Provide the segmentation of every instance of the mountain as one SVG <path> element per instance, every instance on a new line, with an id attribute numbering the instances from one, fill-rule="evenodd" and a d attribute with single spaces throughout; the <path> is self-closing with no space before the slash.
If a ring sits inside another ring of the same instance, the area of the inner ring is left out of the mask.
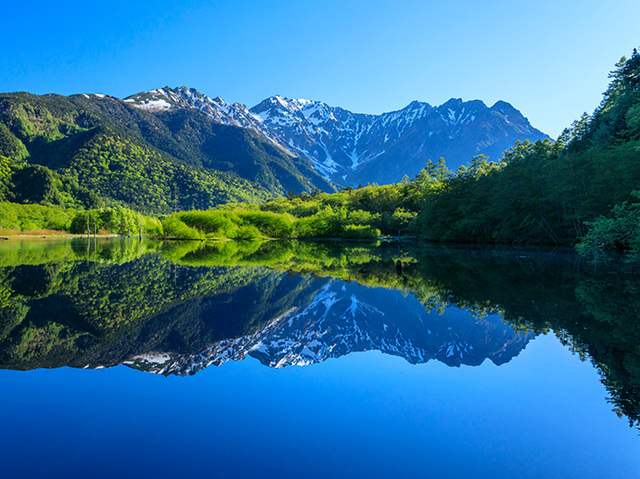
<path id="1" fill-rule="evenodd" d="M 414 365 L 435 359 L 449 366 L 471 365 L 478 366 L 487 358 L 497 365 L 508 362 L 520 352 L 535 335 L 516 332 L 496 314 L 478 317 L 456 307 L 448 307 L 443 311 L 430 311 L 415 298 L 403 297 L 399 291 L 362 287 L 352 283 L 333 281 L 321 287 L 306 305 L 289 309 L 252 334 L 217 342 L 196 355 L 179 355 L 163 352 L 142 354 L 124 362 L 130 366 L 161 374 L 193 374 L 211 365 L 218 366 L 229 360 L 242 360 L 248 355 L 256 358 L 266 366 L 276 368 L 307 365 L 357 352 L 375 350 L 403 358 Z"/>
<path id="2" fill-rule="evenodd" d="M 336 184 L 349 185 L 398 182 L 406 174 L 415 176 L 429 159 L 446 158 L 450 167 L 467 162 L 476 154 L 484 153 L 495 159 L 517 140 L 545 138 L 517 110 L 507 103 L 499 102 L 489 108 L 480 101 L 451 100 L 438 108 L 416 101 L 401 110 L 380 115 L 358 114 L 317 101 L 288 99 L 278 96 L 271 97 L 250 109 L 238 103 L 230 104 L 218 97 L 213 99 L 192 89 L 167 87 L 120 99 L 102 94 L 52 95 L 34 95 L 27 93 L 0 93 L 0 200 L 38 202 L 45 198 L 68 207 L 127 206 L 150 214 L 167 213 L 176 209 L 204 209 L 231 202 L 255 203 L 291 192 L 336 191 Z M 19 186 L 36 181 L 12 181 L 12 174 L 26 167 L 32 167 L 22 177 L 40 178 L 46 193 L 20 190 Z M 54 171 L 55 175 L 46 173 L 41 167 Z"/>
<path id="3" fill-rule="evenodd" d="M 109 204 L 123 204 L 145 212 L 166 213 L 177 207 L 181 209 L 208 208 L 224 203 L 239 201 L 255 203 L 291 191 L 335 190 L 334 186 L 319 174 L 305 161 L 293 155 L 251 130 L 222 124 L 202 112 L 193 110 L 177 110 L 158 115 L 133 107 L 128 103 L 108 95 L 80 94 L 67 97 L 59 95 L 34 95 L 26 93 L 0 94 L 0 158 L 4 157 L 15 171 L 28 165 L 40 165 L 56 172 L 58 192 L 56 201 L 71 206 L 94 206 L 98 198 Z M 92 204 L 83 204 L 78 198 L 88 196 L 93 195 Z M 21 196 L 14 191 L 13 197 Z"/>
<path id="4" fill-rule="evenodd" d="M 193 89 L 167 87 L 130 96 L 123 101 L 138 108 L 156 113 L 160 118 L 166 112 L 180 109 L 201 111 L 219 123 L 249 129 L 281 148 L 308 161 L 324 177 L 334 182 L 352 186 L 366 182 L 389 183 L 400 181 L 405 174 L 414 175 L 431 159 L 445 158 L 450 168 L 454 169 L 470 161 L 474 155 L 485 154 L 495 161 L 517 141 L 545 139 L 547 135 L 532 127 L 528 120 L 510 104 L 500 101 L 489 107 L 479 100 L 464 102 L 460 99 L 452 99 L 437 108 L 422 102 L 414 101 L 403 109 L 378 115 L 356 113 L 318 101 L 272 96 L 250 109 L 239 103 L 230 104 L 218 97 L 213 99 Z"/>

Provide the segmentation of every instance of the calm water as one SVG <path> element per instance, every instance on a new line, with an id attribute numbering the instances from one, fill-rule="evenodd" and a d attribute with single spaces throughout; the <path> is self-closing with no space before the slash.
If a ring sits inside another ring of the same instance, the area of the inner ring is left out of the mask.
<path id="1" fill-rule="evenodd" d="M 562 251 L 460 249 L 296 243 L 163 244 L 146 241 L 97 241 L 0 243 L 0 422 L 3 477 L 589 477 L 638 477 L 640 473 L 639 401 L 640 373 L 640 283 L 634 272 L 616 262 L 595 268 Z"/>

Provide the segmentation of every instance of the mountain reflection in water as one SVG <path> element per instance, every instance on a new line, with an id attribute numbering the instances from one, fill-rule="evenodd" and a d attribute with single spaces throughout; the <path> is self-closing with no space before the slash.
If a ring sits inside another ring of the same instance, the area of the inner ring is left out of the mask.
<path id="1" fill-rule="evenodd" d="M 0 245 L 0 366 L 20 370 L 69 366 L 80 368 L 110 367 L 120 364 L 155 373 L 184 375 L 250 355 L 271 368 L 310 364 L 358 351 L 375 350 L 402 357 L 413 365 L 435 359 L 450 366 L 477 365 L 488 359 L 499 366 L 515 357 L 535 335 L 553 331 L 565 345 L 597 367 L 615 410 L 638 424 L 640 371 L 639 281 L 618 264 L 603 271 L 583 263 L 568 251 L 554 251 L 425 247 L 296 242 L 157 243 L 145 240 L 91 240 L 13 243 Z"/>

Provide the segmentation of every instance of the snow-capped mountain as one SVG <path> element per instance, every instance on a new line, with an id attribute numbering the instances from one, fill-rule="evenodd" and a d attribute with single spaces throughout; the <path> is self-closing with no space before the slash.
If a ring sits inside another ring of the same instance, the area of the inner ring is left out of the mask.
<path id="1" fill-rule="evenodd" d="M 400 110 L 377 115 L 356 113 L 318 101 L 272 96 L 250 109 L 239 103 L 230 104 L 218 97 L 213 99 L 192 89 L 167 87 L 130 96 L 125 101 L 133 106 L 155 112 L 178 108 L 199 110 L 221 123 L 250 129 L 289 152 L 307 160 L 326 178 L 338 183 L 348 185 L 371 182 L 388 183 L 399 181 L 405 173 L 411 176 L 417 174 L 427 161 L 444 157 L 452 170 L 470 161 L 474 155 L 484 154 L 495 160 L 518 140 L 534 140 L 548 138 L 545 134 L 534 128 L 520 112 L 508 103 L 500 101 L 489 108 L 480 100 L 463 102 L 459 99 L 452 99 L 437 108 L 417 100 Z"/>
<path id="2" fill-rule="evenodd" d="M 445 307 L 444 312 L 428 311 L 416 298 L 406 298 L 398 291 L 367 288 L 335 280 L 323 287 L 306 306 L 293 308 L 276 318 L 254 334 L 218 342 L 199 354 L 180 356 L 163 353 L 151 353 L 135 357 L 124 363 L 160 374 L 192 374 L 211 365 L 218 366 L 229 360 L 242 360 L 248 354 L 269 367 L 278 368 L 295 365 L 306 365 L 360 351 L 375 350 L 402 357 L 412 364 L 424 363 L 434 358 L 450 366 L 479 365 L 487 358 L 498 365 L 507 362 L 524 348 L 533 335 L 516 332 L 496 315 L 477 317 L 468 312 L 452 307 Z"/>

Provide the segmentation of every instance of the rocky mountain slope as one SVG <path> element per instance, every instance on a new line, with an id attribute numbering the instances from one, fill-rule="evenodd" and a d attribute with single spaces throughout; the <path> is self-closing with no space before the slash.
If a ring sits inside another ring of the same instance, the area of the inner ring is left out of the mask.
<path id="1" fill-rule="evenodd" d="M 452 170 L 468 162 L 476 155 L 485 154 L 495 161 L 517 141 L 545 139 L 549 137 L 533 127 L 525 117 L 509 103 L 499 101 L 489 108 L 480 100 L 464 102 L 460 99 L 452 99 L 437 107 L 416 100 L 403 109 L 378 115 L 356 113 L 318 101 L 272 96 L 250 109 L 239 103 L 230 104 L 218 97 L 213 99 L 193 89 L 167 87 L 130 96 L 124 100 L 128 104 L 156 113 L 179 110 L 199 110 L 220 123 L 249 129 L 286 151 L 305 159 L 326 178 L 340 184 L 355 186 L 359 183 L 376 182 L 382 184 L 400 181 L 405 174 L 413 177 L 430 158 L 434 161 L 443 156 Z"/>

